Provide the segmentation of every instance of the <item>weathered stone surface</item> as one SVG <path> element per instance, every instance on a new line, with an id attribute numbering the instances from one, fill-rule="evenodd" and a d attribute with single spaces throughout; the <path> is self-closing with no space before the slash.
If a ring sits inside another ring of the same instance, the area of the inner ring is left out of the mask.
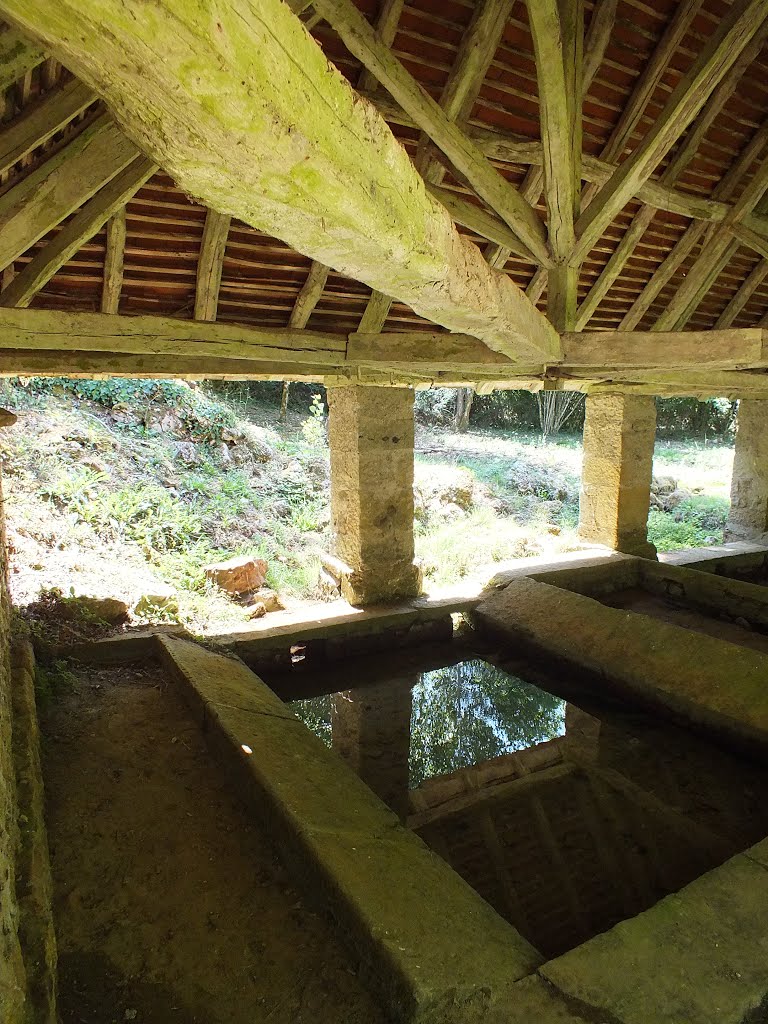
<path id="1" fill-rule="evenodd" d="M 185 642 L 163 637 L 158 642 L 171 669 L 182 683 L 194 709 L 207 720 L 209 738 L 244 793 L 266 817 L 283 853 L 310 895 L 325 901 L 368 979 L 377 987 L 395 1019 L 422 1024 L 481 1024 L 494 1003 L 508 999 L 515 981 L 531 973 L 542 958 L 468 886 L 396 818 L 347 765 L 312 735 L 261 681 L 241 664 Z"/>
<path id="2" fill-rule="evenodd" d="M 413 391 L 396 388 L 348 387 L 329 389 L 329 435 L 331 458 L 331 507 L 335 554 L 353 570 L 342 578 L 342 594 L 351 604 L 362 605 L 391 602 L 419 594 L 421 585 L 419 569 L 414 563 L 413 447 L 414 443 Z"/>
<path id="3" fill-rule="evenodd" d="M 251 619 L 261 618 L 267 614 L 267 608 L 263 601 L 257 601 L 253 604 L 248 606 L 248 617 Z"/>
<path id="4" fill-rule="evenodd" d="M 57 949 L 52 906 L 52 884 L 45 817 L 45 801 L 40 755 L 40 741 L 34 687 L 35 662 L 31 644 L 25 640 L 15 640 L 12 650 L 13 707 L 13 750 L 17 784 L 19 839 L 17 859 L 17 891 L 19 895 L 19 934 L 26 968 L 26 1010 L 29 1021 L 35 1024 L 57 1024 Z"/>
<path id="5" fill-rule="evenodd" d="M 731 506 L 726 528 L 726 539 L 768 541 L 768 401 L 742 399 L 739 404 L 731 488 Z"/>
<path id="6" fill-rule="evenodd" d="M 264 584 L 268 568 L 267 564 L 264 560 L 252 558 L 247 557 L 235 557 L 223 562 L 212 564 L 204 567 L 204 572 L 207 578 L 214 582 L 220 589 L 233 596 L 257 590 Z"/>
<path id="7" fill-rule="evenodd" d="M 255 601 L 260 602 L 264 605 L 266 612 L 270 612 L 284 610 L 285 606 L 278 593 L 270 588 L 261 587 L 253 595 Z"/>
<path id="8" fill-rule="evenodd" d="M 118 624 L 125 621 L 129 612 L 129 605 L 121 599 L 109 597 L 101 598 L 84 595 L 78 595 L 70 601 L 89 616 L 110 624 Z"/>
<path id="9" fill-rule="evenodd" d="M 529 650 L 545 652 L 550 658 L 591 671 L 601 685 L 649 706 L 665 709 L 683 722 L 694 722 L 730 736 L 763 744 L 768 742 L 768 656 L 637 613 L 607 607 L 588 597 L 529 579 L 519 579 L 492 594 L 476 608 L 473 618 L 480 627 Z"/>
<path id="10" fill-rule="evenodd" d="M 768 933 L 764 925 L 768 914 L 768 869 L 747 854 L 737 856 L 631 920 L 622 923 L 540 968 L 540 974 L 565 994 L 594 1008 L 594 1020 L 620 1021 L 625 1024 L 735 1024 L 766 1019 L 752 1014 L 768 1005 Z"/>
<path id="11" fill-rule="evenodd" d="M 580 498 L 579 534 L 583 539 L 631 554 L 655 558 L 655 548 L 647 541 L 647 522 L 650 498 L 655 427 L 655 403 L 651 396 L 615 395 L 588 395 L 584 428 L 584 452 Z"/>
<path id="12" fill-rule="evenodd" d="M 178 603 L 176 595 L 172 588 L 158 580 L 150 589 L 139 595 L 134 604 L 134 612 L 139 615 L 148 616 L 159 611 L 174 613 L 178 611 Z"/>

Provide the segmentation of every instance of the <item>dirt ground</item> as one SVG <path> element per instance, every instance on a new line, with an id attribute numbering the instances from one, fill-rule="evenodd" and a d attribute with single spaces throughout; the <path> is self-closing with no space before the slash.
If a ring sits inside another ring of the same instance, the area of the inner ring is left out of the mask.
<path id="1" fill-rule="evenodd" d="M 83 671 L 68 693 L 59 697 L 43 719 L 43 750 L 60 966 L 60 1011 L 63 1024 L 220 1024 L 363 1024 L 384 1024 L 385 1016 L 350 967 L 347 954 L 323 920 L 304 905 L 258 827 L 230 793 L 180 697 L 157 668 Z"/>

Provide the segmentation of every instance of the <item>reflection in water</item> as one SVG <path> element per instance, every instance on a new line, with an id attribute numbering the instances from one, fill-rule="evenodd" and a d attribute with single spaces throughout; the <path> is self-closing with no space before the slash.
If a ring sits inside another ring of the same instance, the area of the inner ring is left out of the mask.
<path id="1" fill-rule="evenodd" d="M 768 834 L 768 771 L 689 732 L 619 706 L 596 703 L 602 680 L 596 680 L 584 694 L 568 680 L 569 703 L 511 674 L 474 658 L 428 672 L 393 670 L 390 678 L 379 658 L 376 683 L 290 705 L 311 729 L 345 758 L 372 789 L 402 816 L 413 830 L 547 957 L 552 957 L 650 906 Z M 514 666 L 556 692 L 564 683 L 540 661 Z M 365 678 L 365 664 L 349 662 L 338 667 L 356 680 Z"/>
<path id="2" fill-rule="evenodd" d="M 563 701 L 478 659 L 421 674 L 412 694 L 410 761 L 410 786 L 414 788 L 430 777 L 451 772 L 564 734 L 565 705 Z"/>
<path id="3" fill-rule="evenodd" d="M 431 776 L 448 773 L 565 734 L 565 703 L 560 699 L 479 659 L 474 659 L 416 675 L 411 694 L 412 708 L 410 719 L 409 786 L 414 789 Z M 362 700 L 370 718 L 378 714 L 385 724 L 394 719 L 393 705 L 398 696 L 389 688 L 365 687 L 338 695 L 327 695 L 293 702 L 289 705 L 306 726 L 329 746 L 339 746 L 334 740 L 334 706 L 344 709 L 341 700 L 353 708 Z M 400 689 L 400 700 L 406 697 Z"/>

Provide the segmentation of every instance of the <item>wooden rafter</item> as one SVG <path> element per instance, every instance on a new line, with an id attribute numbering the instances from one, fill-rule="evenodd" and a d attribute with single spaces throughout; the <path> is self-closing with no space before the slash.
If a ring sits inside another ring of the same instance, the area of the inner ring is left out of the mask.
<path id="1" fill-rule="evenodd" d="M 726 17 L 722 20 L 688 72 L 676 86 L 663 110 L 631 155 L 621 164 L 579 218 L 577 225 L 578 242 L 577 252 L 580 258 L 587 254 L 613 219 L 636 194 L 669 150 L 686 129 L 721 80 L 760 28 L 768 13 L 768 0 L 735 0 Z"/>
<path id="2" fill-rule="evenodd" d="M 329 268 L 313 260 L 306 280 L 299 293 L 291 313 L 288 326 L 295 329 L 302 329 L 306 327 L 311 315 L 321 298 L 329 275 Z"/>
<path id="3" fill-rule="evenodd" d="M 768 276 L 768 259 L 764 256 L 754 267 L 748 276 L 738 289 L 721 314 L 715 324 L 715 329 L 723 329 L 730 328 L 736 318 L 742 311 L 754 293 L 762 284 Z"/>
<path id="4" fill-rule="evenodd" d="M 207 210 L 201 245 L 197 273 L 194 316 L 196 320 L 215 321 L 217 316 L 218 300 L 225 252 L 231 219 L 229 215 L 219 213 L 214 210 Z"/>
<path id="5" fill-rule="evenodd" d="M 593 9 L 583 49 L 582 82 L 582 97 L 585 96 L 604 58 L 613 30 L 618 0 L 597 0 Z"/>
<path id="6" fill-rule="evenodd" d="M 450 121 L 461 123 L 468 117 L 501 40 L 515 0 L 479 0 L 474 10 L 470 24 L 464 33 L 458 53 L 440 97 L 440 107 Z M 414 163 L 426 181 L 439 185 L 444 177 L 444 169 L 441 163 L 433 158 L 428 136 L 421 134 Z"/>
<path id="7" fill-rule="evenodd" d="M 25 307 L 65 263 L 91 238 L 97 233 L 117 210 L 122 208 L 138 190 L 157 170 L 157 165 L 140 155 L 103 187 L 77 213 L 33 258 L 15 277 L 12 283 L 0 293 L 0 305 Z"/>
<path id="8" fill-rule="evenodd" d="M 677 181 L 693 160 L 703 139 L 716 118 L 735 91 L 745 71 L 758 55 L 764 43 L 768 29 L 768 20 L 744 50 L 729 72 L 714 92 L 694 122 L 660 179 L 659 186 L 670 187 Z M 577 329 L 583 329 L 628 262 L 653 219 L 658 205 L 647 201 L 646 197 L 650 183 L 646 183 L 645 196 L 642 190 L 638 197 L 646 200 L 646 205 L 639 211 L 607 264 L 583 301 L 577 313 L 576 324 Z M 638 319 L 626 323 L 627 329 L 636 326 Z M 725 209 L 723 219 L 728 216 L 730 209 L 727 204 L 722 204 Z M 692 211 L 678 211 L 686 214 L 690 216 Z"/>
<path id="9" fill-rule="evenodd" d="M 714 229 L 697 261 L 688 273 L 665 310 L 657 320 L 653 329 L 660 331 L 683 327 L 703 296 L 741 243 L 733 238 L 733 229 L 744 216 L 752 212 L 768 189 L 768 156 L 766 156 L 736 202 L 728 218 Z"/>
<path id="10" fill-rule="evenodd" d="M 13 124 L 6 126 L 0 136 L 0 174 L 4 173 L 37 148 L 43 145 L 74 118 L 85 110 L 96 98 L 92 90 L 76 80 L 71 80 L 47 94 L 30 109 L 26 108 Z"/>
<path id="11" fill-rule="evenodd" d="M 0 266 L 8 266 L 48 232 L 76 210 L 138 156 L 138 150 L 105 114 L 86 129 L 62 150 L 0 197 Z"/>
<path id="12" fill-rule="evenodd" d="M 673 277 L 682 263 L 692 254 L 704 235 L 707 227 L 706 223 L 692 223 L 657 269 L 622 321 L 621 328 L 631 330 L 637 325 L 660 293 Z M 758 157 L 768 142 L 768 122 L 765 122 L 755 133 L 738 156 L 718 185 L 714 193 L 718 199 L 730 199 L 753 163 Z"/>
<path id="13" fill-rule="evenodd" d="M 509 279 L 488 267 L 477 248 L 458 235 L 446 212 L 426 193 L 417 172 L 379 115 L 355 94 L 282 0 L 237 0 L 221 9 L 216 34 L 210 34 L 208 22 L 170 0 L 159 0 L 146 20 L 142 0 L 106 0 L 89 8 L 87 18 L 77 0 L 1 0 L 0 9 L 41 39 L 53 53 L 107 99 L 115 115 L 182 188 L 216 208 L 272 233 L 318 261 L 407 303 L 418 313 L 449 328 L 479 336 L 491 346 L 523 360 L 556 356 L 559 342 L 553 329 Z M 190 54 L 194 54 L 199 79 L 220 84 L 227 96 L 226 115 L 202 95 L 178 85 L 188 80 Z"/>
<path id="14" fill-rule="evenodd" d="M 516 233 L 541 263 L 547 264 L 549 260 L 544 228 L 538 217 L 514 186 L 507 182 L 469 139 L 445 114 L 439 105 L 422 89 L 388 47 L 384 45 L 368 22 L 350 0 L 316 0 L 315 5 L 339 35 L 347 47 L 377 78 L 473 187 L 477 193 Z"/>
<path id="15" fill-rule="evenodd" d="M 117 314 L 119 310 L 120 299 L 122 288 L 124 269 L 124 259 L 127 230 L 126 219 L 126 210 L 124 206 L 114 214 L 107 223 L 105 256 L 101 303 L 101 312 L 107 314 Z"/>

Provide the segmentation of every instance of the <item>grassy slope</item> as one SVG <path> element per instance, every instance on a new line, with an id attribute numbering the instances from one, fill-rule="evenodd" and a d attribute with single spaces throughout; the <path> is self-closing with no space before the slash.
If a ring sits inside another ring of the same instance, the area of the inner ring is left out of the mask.
<path id="1" fill-rule="evenodd" d="M 243 610 L 205 583 L 204 564 L 239 553 L 263 557 L 269 562 L 269 583 L 289 598 L 316 598 L 320 549 L 329 547 L 328 454 L 320 408 L 298 411 L 284 427 L 277 424 L 275 408 L 249 404 L 246 418 L 238 418 L 231 406 L 210 399 L 202 389 L 175 382 L 93 382 L 76 384 L 33 382 L 25 387 L 6 383 L 0 402 L 17 410 L 20 423 L 0 435 L 13 566 L 12 589 L 16 603 L 26 605 L 46 588 L 130 599 L 157 591 L 164 580 L 178 596 L 179 618 L 200 632 L 233 627 L 246 620 Z M 526 555 L 555 552 L 575 547 L 581 450 L 578 438 L 567 436 L 544 445 L 534 436 L 494 430 L 455 435 L 445 429 L 418 427 L 416 478 L 416 544 L 431 589 L 469 579 L 484 582 L 499 562 Z M 672 476 L 688 494 L 672 512 L 651 511 L 650 537 L 662 549 L 721 540 L 732 454 L 727 447 L 659 442 L 654 473 Z"/>

